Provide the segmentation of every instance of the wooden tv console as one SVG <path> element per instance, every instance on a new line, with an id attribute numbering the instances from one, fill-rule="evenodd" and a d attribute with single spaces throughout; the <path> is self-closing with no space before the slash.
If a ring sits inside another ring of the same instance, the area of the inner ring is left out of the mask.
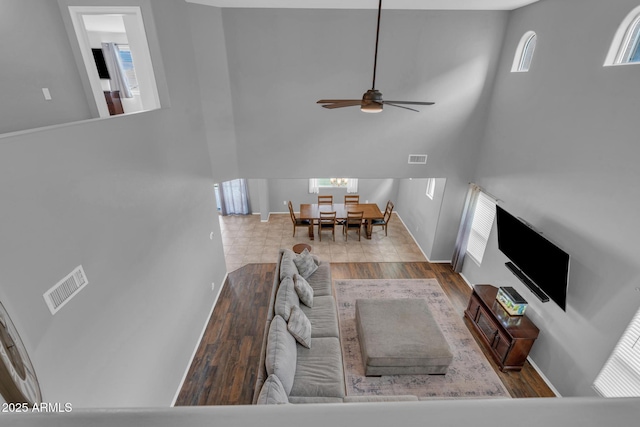
<path id="1" fill-rule="evenodd" d="M 499 289 L 491 285 L 481 284 L 483 285 L 475 285 L 464 315 L 471 323 L 488 349 L 494 360 L 500 367 L 502 371 L 518 371 L 522 369 L 531 348 L 539 334 L 539 330 L 535 325 L 526 315 L 518 316 L 510 316 L 495 298 Z"/>

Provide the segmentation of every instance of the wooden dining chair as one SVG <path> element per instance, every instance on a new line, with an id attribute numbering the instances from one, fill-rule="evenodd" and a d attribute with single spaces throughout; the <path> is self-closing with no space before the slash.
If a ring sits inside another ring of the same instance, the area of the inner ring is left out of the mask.
<path id="1" fill-rule="evenodd" d="M 390 201 L 388 201 L 385 210 L 384 214 L 383 219 L 375 219 L 371 221 L 371 227 L 373 230 L 373 226 L 382 226 L 385 232 L 385 236 L 389 235 L 388 234 L 388 224 L 392 213 L 394 208 L 394 204 Z"/>
<path id="2" fill-rule="evenodd" d="M 361 233 L 363 217 L 363 212 L 361 211 L 359 212 L 347 212 L 347 217 L 343 226 L 343 232 L 345 235 L 345 240 L 349 241 L 348 240 L 348 234 L 349 230 L 356 230 L 358 234 L 358 240 L 361 241 Z"/>
<path id="3" fill-rule="evenodd" d="M 350 204 L 359 204 L 359 195 L 345 195 L 344 198 L 344 203 L 345 205 Z"/>
<path id="4" fill-rule="evenodd" d="M 303 220 L 296 217 L 294 212 L 293 210 L 293 206 L 291 201 L 289 201 L 288 204 L 290 215 L 293 225 L 293 237 L 295 237 L 296 229 L 298 227 L 304 227 L 308 228 L 311 224 L 312 223 L 308 220 Z"/>
<path id="5" fill-rule="evenodd" d="M 328 229 L 332 229 L 332 235 L 334 242 L 335 240 L 336 216 L 336 212 L 334 211 L 332 212 L 319 212 L 320 215 L 318 225 L 318 232 L 319 240 L 322 241 L 322 231 Z"/>
<path id="6" fill-rule="evenodd" d="M 331 195 L 318 195 L 318 204 L 321 205 L 332 205 L 333 203 L 333 196 Z"/>

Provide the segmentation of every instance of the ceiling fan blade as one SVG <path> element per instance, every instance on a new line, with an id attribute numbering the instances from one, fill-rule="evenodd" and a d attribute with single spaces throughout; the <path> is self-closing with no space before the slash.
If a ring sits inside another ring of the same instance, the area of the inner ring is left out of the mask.
<path id="1" fill-rule="evenodd" d="M 323 99 L 316 102 L 319 104 L 328 104 L 333 103 L 350 102 L 354 101 L 361 102 L 361 100 L 349 99 Z"/>
<path id="2" fill-rule="evenodd" d="M 405 109 L 410 110 L 415 112 L 419 112 L 420 111 L 412 108 L 406 107 L 399 105 L 386 101 L 384 101 L 383 104 Z"/>
<path id="3" fill-rule="evenodd" d="M 403 101 L 386 101 L 386 100 L 382 102 L 384 103 L 397 104 L 419 105 L 433 105 L 436 103 L 432 102 L 423 102 Z"/>
<path id="4" fill-rule="evenodd" d="M 327 105 L 322 105 L 322 107 L 330 109 L 331 109 L 354 106 L 360 106 L 362 102 L 361 100 L 335 100 L 338 102 L 333 102 L 325 104 Z M 319 100 L 318 103 L 322 103 Z"/>

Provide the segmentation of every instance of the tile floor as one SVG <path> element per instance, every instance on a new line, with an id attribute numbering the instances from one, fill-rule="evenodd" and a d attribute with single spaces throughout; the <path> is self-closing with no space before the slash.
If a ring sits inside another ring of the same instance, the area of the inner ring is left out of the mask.
<path id="1" fill-rule="evenodd" d="M 292 222 L 288 214 L 272 214 L 267 222 L 260 222 L 260 215 L 234 216 L 219 216 L 225 255 L 226 265 L 229 272 L 249 263 L 271 263 L 276 261 L 278 250 L 282 247 L 290 248 L 297 243 L 309 243 L 312 247 L 312 252 L 322 259 L 332 262 L 425 262 L 426 259 L 404 225 L 394 213 L 389 223 L 387 237 L 382 227 L 374 227 L 372 239 L 366 239 L 364 232 L 360 242 L 357 238 L 357 233 L 350 231 L 347 242 L 342 232 L 342 226 L 337 226 L 335 240 L 333 241 L 330 232 L 324 230 L 322 242 L 318 238 L 316 227 L 314 240 L 310 241 L 306 228 L 298 227 L 294 238 Z"/>

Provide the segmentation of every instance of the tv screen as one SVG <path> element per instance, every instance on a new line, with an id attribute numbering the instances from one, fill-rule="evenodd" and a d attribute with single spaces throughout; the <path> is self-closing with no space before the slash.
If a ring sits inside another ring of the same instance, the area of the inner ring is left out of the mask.
<path id="1" fill-rule="evenodd" d="M 498 247 L 512 262 L 523 273 L 541 290 L 564 310 L 566 309 L 566 294 L 568 281 L 569 263 L 569 255 L 524 222 L 515 217 L 499 206 L 497 206 L 496 215 L 497 221 Z M 531 288 L 524 279 L 523 283 Z M 537 294 L 536 289 L 531 290 Z"/>
<path id="2" fill-rule="evenodd" d="M 100 79 L 110 79 L 110 76 L 108 70 L 103 53 L 102 49 L 98 48 L 92 48 L 92 51 Z"/>

